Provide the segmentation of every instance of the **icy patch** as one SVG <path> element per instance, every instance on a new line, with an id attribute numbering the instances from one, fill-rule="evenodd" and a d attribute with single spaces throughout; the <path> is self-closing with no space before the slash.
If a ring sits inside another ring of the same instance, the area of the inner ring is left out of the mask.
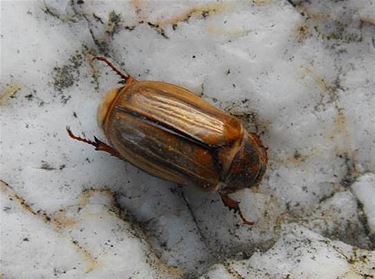
<path id="1" fill-rule="evenodd" d="M 358 249 L 338 241 L 332 241 L 302 227 L 295 225 L 290 225 L 285 227 L 280 238 L 273 247 L 264 253 L 256 252 L 249 260 L 239 261 L 228 261 L 223 264 L 214 266 L 208 273 L 202 276 L 201 279 L 216 278 L 265 278 L 314 278 L 318 279 L 345 278 L 372 278 L 375 274 L 375 253 L 370 251 Z"/>
<path id="2" fill-rule="evenodd" d="M 1 235 L 2 272 L 9 278 L 16 278 L 24 276 L 35 278 L 39 277 L 80 278 L 96 278 L 125 276 L 135 278 L 177 278 L 181 271 L 169 268 L 154 255 L 149 244 L 144 241 L 144 236 L 132 225 L 127 222 L 120 214 L 119 209 L 115 207 L 111 192 L 107 190 L 95 190 L 83 192 L 78 201 L 74 201 L 69 207 L 63 208 L 51 214 L 40 211 L 36 211 L 8 185 L 0 181 L 2 210 L 1 219 L 7 226 L 2 228 Z"/>

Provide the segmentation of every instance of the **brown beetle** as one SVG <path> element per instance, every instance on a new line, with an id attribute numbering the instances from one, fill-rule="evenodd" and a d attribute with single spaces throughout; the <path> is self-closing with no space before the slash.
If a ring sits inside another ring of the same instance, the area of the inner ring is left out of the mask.
<path id="1" fill-rule="evenodd" d="M 244 222 L 248 224 L 253 224 L 242 216 L 238 203 L 227 195 L 240 189 L 247 188 L 258 184 L 265 172 L 267 161 L 267 151 L 256 134 L 247 132 L 241 122 L 236 118 L 218 109 L 186 89 L 175 85 L 157 81 L 139 81 L 127 74 L 122 73 L 104 57 L 95 57 L 110 66 L 126 83 L 122 86 L 111 90 L 103 100 L 98 111 L 98 121 L 111 145 L 104 144 L 96 138 L 94 142 L 76 136 L 67 128 L 69 134 L 72 138 L 95 146 L 97 150 L 105 151 L 127 161 L 149 173 L 158 177 L 184 185 L 194 185 L 205 191 L 218 192 L 226 206 L 239 212 Z"/>

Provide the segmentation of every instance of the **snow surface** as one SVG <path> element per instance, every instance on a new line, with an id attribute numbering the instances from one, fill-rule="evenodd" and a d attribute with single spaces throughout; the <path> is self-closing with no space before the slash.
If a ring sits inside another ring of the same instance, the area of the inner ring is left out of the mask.
<path id="1" fill-rule="evenodd" d="M 375 238 L 374 233 L 375 109 L 375 2 L 371 0 L 318 1 L 276 0 L 229 1 L 99 1 L 77 0 L 3 1 L 1 7 L 0 147 L 1 241 L 1 272 L 4 278 L 199 278 L 223 278 L 233 271 L 240 278 L 284 278 L 289 274 L 290 278 L 355 278 L 373 273 Z M 118 77 L 105 65 L 91 61 L 94 55 L 105 55 L 138 79 L 164 81 L 184 86 L 211 103 L 242 119 L 249 130 L 257 132 L 268 149 L 270 159 L 265 177 L 257 189 L 246 189 L 232 195 L 239 200 L 244 215 L 257 223 L 252 228 L 244 225 L 238 215 L 228 210 L 215 193 L 209 194 L 170 183 L 151 176 L 126 163 L 69 138 L 64 128 L 69 125 L 74 132 L 105 139 L 96 122 L 97 107 L 105 93 L 118 84 Z"/>

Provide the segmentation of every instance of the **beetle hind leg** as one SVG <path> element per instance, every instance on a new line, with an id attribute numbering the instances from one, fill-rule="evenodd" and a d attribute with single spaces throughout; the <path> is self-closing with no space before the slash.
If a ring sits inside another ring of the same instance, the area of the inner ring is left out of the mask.
<path id="1" fill-rule="evenodd" d="M 246 225 L 253 226 L 255 223 L 246 219 L 243 215 L 239 207 L 239 202 L 235 200 L 234 200 L 227 195 L 225 194 L 220 194 L 222 200 L 225 206 L 229 208 L 230 210 L 234 210 L 234 212 L 239 213 L 239 215 L 242 220 Z"/>
<path id="2" fill-rule="evenodd" d="M 103 151 L 108 153 L 111 154 L 111 155 L 119 158 L 122 159 L 121 156 L 118 151 L 109 145 L 101 141 L 95 137 L 94 136 L 94 141 L 89 140 L 85 138 L 74 135 L 72 131 L 71 131 L 69 127 L 66 127 L 68 134 L 72 139 L 89 144 L 95 147 L 95 150 L 99 151 Z"/>

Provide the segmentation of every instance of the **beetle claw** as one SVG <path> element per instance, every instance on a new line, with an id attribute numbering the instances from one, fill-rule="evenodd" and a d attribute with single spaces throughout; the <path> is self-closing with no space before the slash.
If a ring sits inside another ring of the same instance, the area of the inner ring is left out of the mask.
<path id="1" fill-rule="evenodd" d="M 247 220 L 243 215 L 241 210 L 238 210 L 240 217 L 245 224 L 250 226 L 254 226 L 255 224 L 255 222 Z"/>
<path id="2" fill-rule="evenodd" d="M 256 223 L 251 221 L 250 221 L 245 218 L 242 213 L 239 207 L 239 202 L 232 199 L 227 195 L 223 194 L 220 194 L 220 195 L 225 206 L 226 206 L 230 209 L 228 210 L 232 210 L 236 213 L 238 213 L 243 222 L 247 225 L 252 226 Z"/>
<path id="3" fill-rule="evenodd" d="M 73 134 L 69 127 L 66 127 L 67 133 L 68 131 L 69 136 L 75 140 L 83 142 L 91 145 L 95 147 L 95 150 L 99 151 L 103 151 L 111 154 L 111 155 L 119 158 L 122 159 L 122 158 L 119 152 L 115 149 L 109 145 L 101 141 L 96 137 L 94 135 L 94 141 L 89 140 L 85 138 L 77 136 Z"/>

